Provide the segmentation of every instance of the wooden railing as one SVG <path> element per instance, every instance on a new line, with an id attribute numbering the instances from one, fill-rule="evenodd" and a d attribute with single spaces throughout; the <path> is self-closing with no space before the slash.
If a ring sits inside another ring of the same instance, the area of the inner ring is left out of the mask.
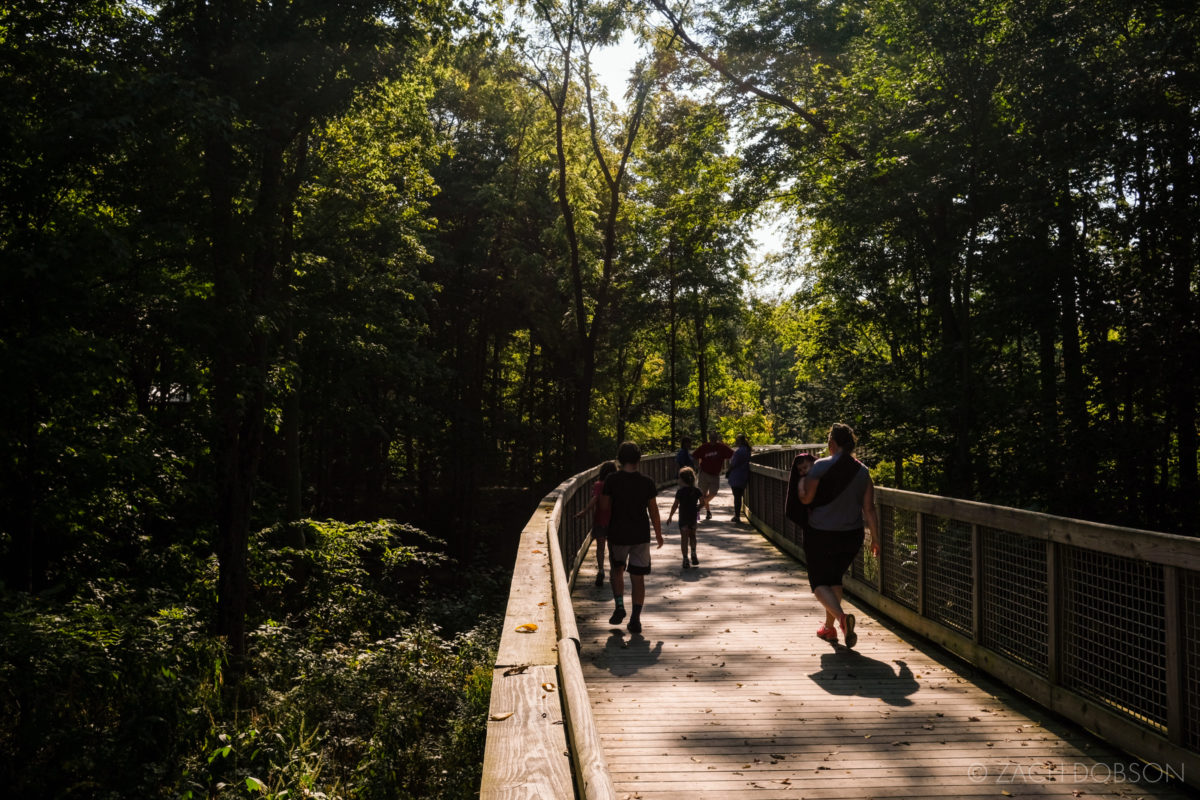
<path id="1" fill-rule="evenodd" d="M 579 660 L 579 637 L 569 590 L 590 544 L 590 519 L 575 516 L 590 501 L 590 488 L 598 472 L 598 466 L 571 477 L 544 497 L 522 532 L 494 671 L 480 796 L 486 800 L 541 797 L 613 800 L 616 796 L 596 731 Z M 644 457 L 638 468 L 662 486 L 675 481 L 675 463 L 672 454 Z"/>
<path id="2" fill-rule="evenodd" d="M 1200 786 L 1200 539 L 1092 523 L 1026 511 L 879 487 L 875 493 L 881 524 L 880 558 L 860 553 L 844 585 L 855 597 L 987 672 L 1017 690 L 1175 778 Z M 756 456 L 746 497 L 753 524 L 781 548 L 804 561 L 796 528 L 783 514 L 790 459 L 801 447 Z"/>

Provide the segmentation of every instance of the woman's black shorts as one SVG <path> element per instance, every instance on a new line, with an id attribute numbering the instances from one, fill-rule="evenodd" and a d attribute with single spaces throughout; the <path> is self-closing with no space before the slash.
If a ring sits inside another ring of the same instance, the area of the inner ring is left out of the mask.
<path id="1" fill-rule="evenodd" d="M 863 543 L 865 531 L 862 527 L 847 531 L 825 531 L 809 527 L 805 530 L 803 544 L 810 587 L 814 589 L 818 586 L 841 586 L 844 575 L 854 560 Z"/>

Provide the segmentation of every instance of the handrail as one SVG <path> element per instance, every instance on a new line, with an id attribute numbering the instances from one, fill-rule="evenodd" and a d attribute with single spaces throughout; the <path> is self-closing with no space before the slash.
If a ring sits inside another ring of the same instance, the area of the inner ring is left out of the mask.
<path id="1" fill-rule="evenodd" d="M 590 499 L 589 489 L 599 470 L 598 466 L 572 476 L 546 495 L 522 531 L 493 677 L 480 797 L 484 800 L 531 797 L 577 797 L 586 800 L 615 800 L 616 795 L 595 725 L 579 658 L 579 636 L 569 590 L 591 543 L 590 521 L 575 517 Z M 675 482 L 673 455 L 644 456 L 638 468 L 660 486 Z"/>
<path id="2" fill-rule="evenodd" d="M 1173 777 L 1200 787 L 1200 539 L 1075 520 L 1039 513 L 880 487 L 875 492 L 881 527 L 879 559 L 860 552 L 843 584 L 850 594 L 1042 704 Z M 767 465 L 753 463 L 746 501 L 751 522 L 780 548 L 804 562 L 801 536 L 783 512 L 788 480 L 782 449 Z"/>

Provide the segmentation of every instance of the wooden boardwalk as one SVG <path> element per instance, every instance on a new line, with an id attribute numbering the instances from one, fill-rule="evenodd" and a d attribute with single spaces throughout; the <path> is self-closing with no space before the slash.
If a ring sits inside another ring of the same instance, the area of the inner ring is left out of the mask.
<path id="1" fill-rule="evenodd" d="M 596 721 L 618 797 L 675 800 L 740 797 L 771 798 L 1081 797 L 1164 798 L 1198 797 L 1195 792 L 1023 699 L 962 663 L 849 603 L 858 620 L 859 642 L 854 652 L 814 637 L 823 615 L 810 593 L 802 566 L 776 549 L 748 525 L 732 525 L 729 490 L 723 487 L 710 522 L 700 523 L 699 567 L 681 570 L 678 527 L 664 528 L 665 546 L 654 552 L 641 635 L 607 624 L 612 605 L 610 587 L 596 588 L 594 555 L 581 570 L 572 594 L 582 643 L 581 658 Z M 659 503 L 665 520 L 674 489 L 662 492 Z"/>

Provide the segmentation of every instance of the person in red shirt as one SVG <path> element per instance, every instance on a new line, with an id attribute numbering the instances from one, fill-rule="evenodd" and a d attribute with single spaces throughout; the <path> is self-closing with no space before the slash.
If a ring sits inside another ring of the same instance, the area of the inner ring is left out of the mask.
<path id="1" fill-rule="evenodd" d="M 709 431 L 705 442 L 693 452 L 693 458 L 698 467 L 699 488 L 704 494 L 704 503 L 706 511 L 706 520 L 712 520 L 710 501 L 718 494 L 720 486 L 720 474 L 726 461 L 732 457 L 734 453 L 730 447 L 721 442 L 719 434 Z"/>
<path id="2" fill-rule="evenodd" d="M 592 497 L 584 508 L 576 514 L 576 518 L 581 518 L 590 511 L 594 511 L 592 533 L 596 551 L 597 565 L 597 575 L 595 581 L 596 586 L 603 586 L 605 574 L 604 562 L 607 539 L 607 534 L 611 513 L 601 513 L 598 507 L 605 479 L 618 469 L 616 463 L 610 460 L 605 462 L 600 466 L 598 475 L 592 487 Z"/>

